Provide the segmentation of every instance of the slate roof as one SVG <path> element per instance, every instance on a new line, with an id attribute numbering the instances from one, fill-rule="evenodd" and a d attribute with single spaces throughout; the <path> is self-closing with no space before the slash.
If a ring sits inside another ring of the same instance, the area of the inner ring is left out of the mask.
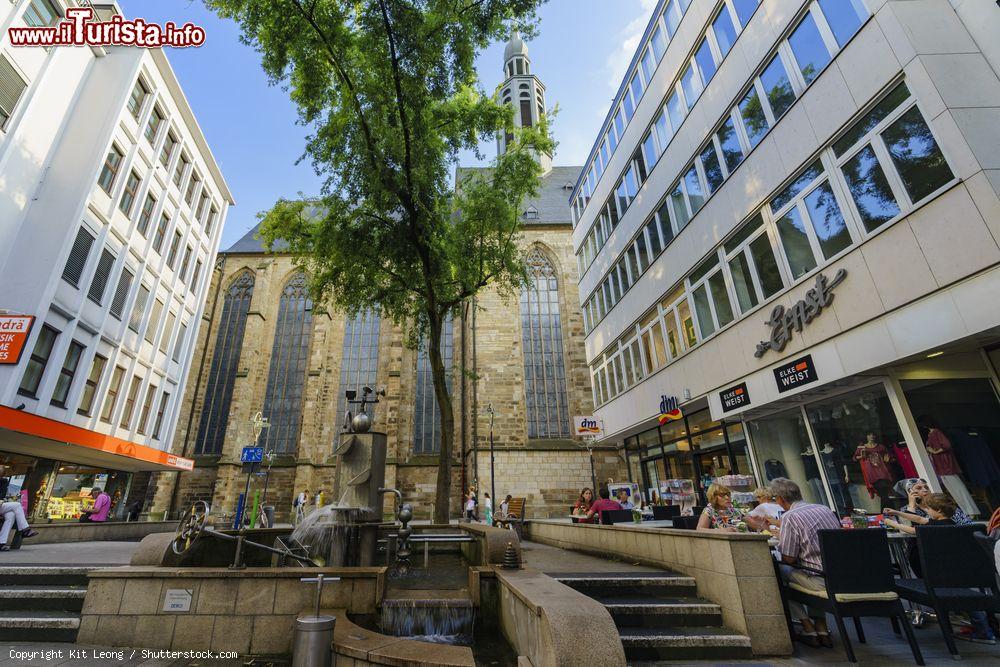
<path id="1" fill-rule="evenodd" d="M 542 224 L 559 224 L 572 225 L 569 201 L 572 192 L 582 168 L 581 166 L 558 166 L 552 168 L 550 172 L 541 179 L 537 197 L 526 202 L 524 207 L 525 211 L 537 210 L 537 218 L 529 216 L 521 216 L 525 225 Z M 487 168 L 459 168 L 456 175 L 459 180 L 467 173 L 479 171 L 485 171 Z"/>
<path id="2" fill-rule="evenodd" d="M 226 254 L 264 254 L 266 251 L 263 241 L 256 239 L 260 226 L 259 222 L 235 243 L 227 249 L 223 251 Z M 275 245 L 273 252 L 281 252 L 287 249 L 287 244 L 279 240 Z"/>

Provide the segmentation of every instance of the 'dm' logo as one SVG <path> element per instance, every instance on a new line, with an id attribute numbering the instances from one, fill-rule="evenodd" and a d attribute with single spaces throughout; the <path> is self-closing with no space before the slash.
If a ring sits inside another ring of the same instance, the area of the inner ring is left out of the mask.
<path id="1" fill-rule="evenodd" d="M 583 419 L 580 423 L 576 431 L 581 434 L 589 434 L 591 433 L 596 434 L 600 433 L 600 428 L 596 420 L 590 419 Z"/>
<path id="2" fill-rule="evenodd" d="M 676 397 L 670 396 L 662 395 L 659 407 L 659 412 L 658 421 L 661 426 L 671 421 L 681 420 L 683 416 Z"/>

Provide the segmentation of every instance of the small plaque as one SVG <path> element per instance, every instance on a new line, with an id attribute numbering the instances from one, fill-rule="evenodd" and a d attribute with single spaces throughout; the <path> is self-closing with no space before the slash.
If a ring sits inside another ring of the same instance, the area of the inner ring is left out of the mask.
<path id="1" fill-rule="evenodd" d="M 193 589 L 168 589 L 166 592 L 162 609 L 165 612 L 188 612 L 190 611 L 193 594 Z"/>

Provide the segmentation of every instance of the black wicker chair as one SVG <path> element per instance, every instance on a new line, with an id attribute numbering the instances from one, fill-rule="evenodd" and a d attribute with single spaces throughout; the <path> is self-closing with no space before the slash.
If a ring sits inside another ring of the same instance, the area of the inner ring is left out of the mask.
<path id="1" fill-rule="evenodd" d="M 673 528 L 686 529 L 695 530 L 699 520 L 699 516 L 678 516 L 673 518 Z"/>
<path id="2" fill-rule="evenodd" d="M 600 512 L 600 522 L 604 525 L 612 525 L 618 523 L 629 523 L 633 522 L 633 514 L 632 510 L 626 510 L 604 510 Z"/>
<path id="3" fill-rule="evenodd" d="M 948 612 L 957 611 L 1000 612 L 1000 595 L 993 561 L 977 542 L 975 535 L 983 529 L 977 525 L 957 526 L 916 526 L 917 544 L 924 579 L 901 579 L 896 582 L 896 589 L 902 597 L 934 609 L 947 646 L 953 658 L 960 658 L 954 639 Z"/>
<path id="4" fill-rule="evenodd" d="M 654 520 L 670 520 L 680 516 L 680 506 L 675 505 L 663 506 L 656 505 L 652 507 L 653 516 Z"/>
<path id="5" fill-rule="evenodd" d="M 915 661 L 919 665 L 925 664 L 894 583 L 893 574 L 886 532 L 880 529 L 836 530 L 819 530 L 819 535 L 824 571 L 820 572 L 807 567 L 791 566 L 824 579 L 825 589 L 815 590 L 790 582 L 782 588 L 786 600 L 793 600 L 817 609 L 822 609 L 834 616 L 847 659 L 853 663 L 857 662 L 844 622 L 844 617 L 852 617 L 859 642 L 865 643 L 865 638 L 860 617 L 889 617 L 894 633 L 899 634 L 902 624 Z"/>

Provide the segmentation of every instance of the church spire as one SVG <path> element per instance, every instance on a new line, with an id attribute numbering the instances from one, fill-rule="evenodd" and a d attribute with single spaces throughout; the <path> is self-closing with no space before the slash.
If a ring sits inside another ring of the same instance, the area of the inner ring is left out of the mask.
<path id="1" fill-rule="evenodd" d="M 537 125 L 545 111 L 544 85 L 531 71 L 531 63 L 527 45 L 516 30 L 506 45 L 504 53 L 504 81 L 500 87 L 500 99 L 503 104 L 511 104 L 514 108 L 514 126 L 519 127 L 531 127 Z M 511 134 L 498 137 L 498 152 L 503 153 L 513 138 Z M 542 154 L 539 158 L 544 173 L 551 171 L 552 155 Z"/>

